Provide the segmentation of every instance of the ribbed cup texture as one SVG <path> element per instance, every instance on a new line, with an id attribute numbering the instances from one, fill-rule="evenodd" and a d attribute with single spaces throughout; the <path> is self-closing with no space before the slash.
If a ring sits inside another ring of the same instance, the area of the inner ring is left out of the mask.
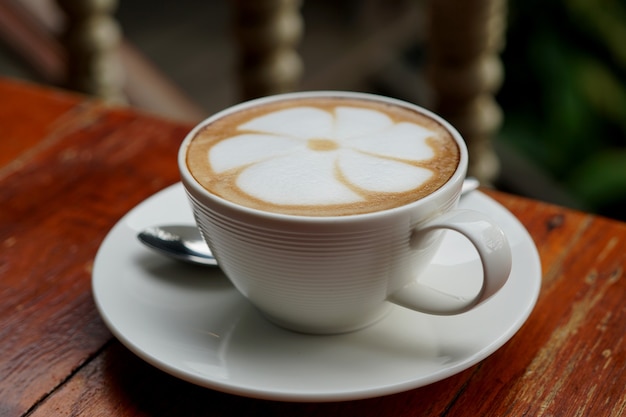
<path id="1" fill-rule="evenodd" d="M 407 223 L 394 226 L 389 221 L 365 228 L 361 225 L 334 227 L 328 224 L 321 226 L 283 223 L 279 226 L 261 223 L 262 219 L 257 219 L 256 224 L 246 223 L 201 204 L 194 196 L 189 195 L 197 223 L 223 270 L 239 291 L 272 320 L 284 326 L 300 331 L 330 333 L 348 331 L 368 324 L 382 316 L 389 306 L 385 301 L 389 293 L 413 278 L 415 273 L 412 260 L 418 252 L 409 250 L 410 227 Z"/>

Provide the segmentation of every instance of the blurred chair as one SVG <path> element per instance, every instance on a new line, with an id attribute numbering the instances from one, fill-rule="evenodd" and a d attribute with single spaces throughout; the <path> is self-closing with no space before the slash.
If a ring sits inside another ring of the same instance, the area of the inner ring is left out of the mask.
<path id="1" fill-rule="evenodd" d="M 112 16 L 118 4 L 118 0 L 0 0 L 0 38 L 26 62 L 37 77 L 44 82 L 85 93 L 115 104 L 128 103 L 159 114 L 189 122 L 196 122 L 206 116 L 206 112 L 198 106 L 135 48 L 123 39 L 119 25 Z"/>
<path id="2" fill-rule="evenodd" d="M 427 76 L 432 92 L 432 102 L 428 105 L 449 121 L 461 132 L 468 144 L 471 156 L 470 173 L 485 182 L 491 182 L 499 172 L 499 165 L 491 144 L 491 138 L 501 125 L 502 119 L 501 111 L 493 96 L 502 83 L 503 69 L 498 55 L 504 45 L 504 34 L 506 22 L 506 5 L 504 0 L 431 0 L 427 5 Z M 236 33 L 241 56 L 239 70 L 243 99 L 294 90 L 299 86 L 303 65 L 296 51 L 303 29 L 303 23 L 299 13 L 300 0 L 269 0 L 257 1 L 235 0 L 234 4 L 236 9 Z"/>
<path id="3" fill-rule="evenodd" d="M 39 15 L 39 21 L 28 14 L 29 10 L 15 0 L 0 0 L 0 35 L 12 42 L 15 48 L 24 50 L 30 60 L 51 81 L 117 103 L 148 104 L 172 115 L 194 120 L 203 117 L 202 111 L 122 39 L 121 29 L 112 16 L 117 4 L 117 0 L 54 0 L 64 15 L 63 23 L 46 21 L 44 14 Z M 506 0 L 430 0 L 425 3 L 425 36 L 427 55 L 425 70 L 431 100 L 427 105 L 452 123 L 466 139 L 470 152 L 470 173 L 487 183 L 496 178 L 499 168 L 490 140 L 500 127 L 502 114 L 493 97 L 502 83 L 503 71 L 498 55 L 504 44 Z M 297 51 L 304 29 L 300 0 L 231 0 L 235 38 L 239 49 L 238 69 L 241 100 L 271 94 L 301 89 L 303 63 Z M 373 62 L 381 56 L 364 49 L 364 53 L 349 55 L 359 59 L 345 60 L 345 66 L 364 65 L 366 58 Z M 376 40 L 377 46 L 387 54 L 392 48 L 384 44 L 389 37 L 382 36 Z M 394 26 L 386 30 L 394 36 L 410 36 Z M 373 0 L 353 0 L 352 7 L 364 7 Z M 407 26 L 417 26 L 420 22 L 408 19 Z M 55 31 L 60 32 L 58 39 L 49 35 Z"/>

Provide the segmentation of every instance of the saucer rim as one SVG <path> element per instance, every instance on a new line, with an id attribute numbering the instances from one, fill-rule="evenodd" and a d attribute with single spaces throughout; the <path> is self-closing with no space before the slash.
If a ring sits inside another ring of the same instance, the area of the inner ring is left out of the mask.
<path id="1" fill-rule="evenodd" d="M 474 191 L 470 197 L 478 202 L 469 205 L 476 210 L 476 205 L 489 205 L 509 216 L 509 220 L 518 228 L 515 232 L 523 242 L 524 249 L 533 261 L 530 265 L 517 266 L 527 272 L 529 291 L 526 299 L 507 329 L 498 337 L 488 342 L 469 357 L 453 366 L 443 367 L 432 374 L 390 384 L 363 389 L 352 390 L 348 388 L 328 390 L 325 392 L 300 390 L 295 387 L 289 392 L 263 388 L 261 380 L 258 386 L 246 386 L 233 381 L 221 381 L 182 370 L 178 367 L 142 349 L 132 336 L 123 332 L 109 316 L 108 312 L 111 307 L 102 298 L 99 283 L 106 281 L 101 260 L 105 252 L 111 250 L 110 243 L 112 237 L 122 233 L 128 228 L 126 224 L 130 216 L 153 205 L 170 193 L 182 192 L 182 183 L 176 183 L 152 195 L 127 212 L 109 232 L 101 244 L 95 259 L 92 276 L 92 291 L 97 308 L 106 325 L 117 339 L 133 353 L 155 367 L 173 376 L 197 385 L 227 393 L 260 399 L 301 402 L 318 402 L 356 400 L 393 394 L 424 386 L 444 379 L 467 369 L 491 355 L 515 335 L 529 317 L 537 301 L 541 284 L 541 265 L 536 246 L 528 232 L 515 216 L 495 200 L 479 191 Z"/>

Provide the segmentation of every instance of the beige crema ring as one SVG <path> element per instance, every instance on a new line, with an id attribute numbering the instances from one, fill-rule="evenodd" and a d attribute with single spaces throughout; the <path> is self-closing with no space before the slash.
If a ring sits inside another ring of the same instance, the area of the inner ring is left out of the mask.
<path id="1" fill-rule="evenodd" d="M 200 129 L 188 147 L 186 163 L 193 177 L 211 193 L 237 204 L 260 210 L 284 214 L 311 216 L 340 216 L 380 211 L 408 204 L 434 192 L 449 180 L 459 165 L 459 149 L 451 133 L 435 120 L 412 109 L 364 98 L 336 97 L 307 97 L 279 100 L 243 109 L 221 117 Z"/>

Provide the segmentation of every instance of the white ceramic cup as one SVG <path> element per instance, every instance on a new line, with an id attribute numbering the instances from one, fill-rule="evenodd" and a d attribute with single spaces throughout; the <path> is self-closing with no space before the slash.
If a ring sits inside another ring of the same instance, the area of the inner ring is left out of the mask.
<path id="1" fill-rule="evenodd" d="M 474 308 L 487 300 L 505 284 L 511 269 L 511 255 L 508 242 L 502 230 L 488 217 L 478 212 L 456 209 L 468 163 L 467 147 L 457 131 L 438 116 L 418 106 L 386 97 L 344 92 L 310 92 L 271 96 L 236 105 L 203 121 L 188 134 L 180 148 L 178 160 L 182 181 L 192 206 L 196 222 L 223 271 L 237 289 L 271 321 L 283 327 L 305 333 L 328 334 L 353 331 L 378 321 L 396 304 L 421 312 L 442 315 L 460 314 Z M 328 217 L 313 217 L 279 214 L 257 210 L 238 205 L 212 194 L 200 185 L 191 174 L 186 163 L 187 148 L 196 134 L 203 126 L 238 110 L 280 99 L 318 95 L 372 99 L 415 110 L 436 120 L 450 131 L 460 149 L 460 161 L 454 174 L 441 188 L 421 199 L 396 208 L 365 214 Z M 475 247 L 482 263 L 484 276 L 481 289 L 476 297 L 467 300 L 447 295 L 420 284 L 418 280 L 420 272 L 427 266 L 438 249 L 445 229 L 453 230 L 465 236 Z"/>

